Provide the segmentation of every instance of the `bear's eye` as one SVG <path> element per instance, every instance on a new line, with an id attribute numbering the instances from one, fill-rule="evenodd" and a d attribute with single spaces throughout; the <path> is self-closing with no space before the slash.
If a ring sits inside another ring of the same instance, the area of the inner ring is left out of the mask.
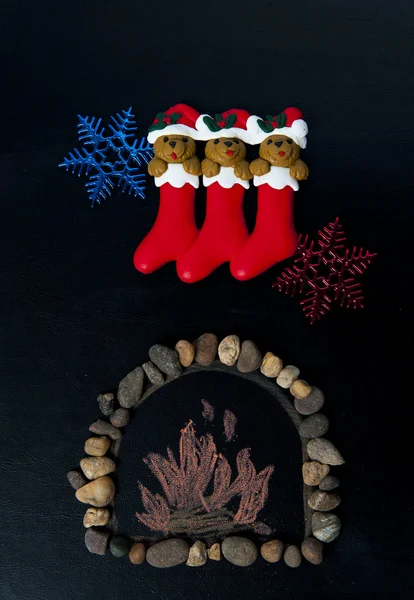
<path id="1" fill-rule="evenodd" d="M 269 139 L 267 143 L 267 145 L 273 144 L 272 143 L 272 139 Z"/>
<path id="2" fill-rule="evenodd" d="M 165 142 L 167 142 L 169 138 L 166 136 L 163 138 L 164 143 Z"/>
<path id="3" fill-rule="evenodd" d="M 215 139 L 214 143 L 216 146 L 219 142 L 219 139 Z"/>
<path id="4" fill-rule="evenodd" d="M 289 144 L 292 144 L 292 139 L 288 138 L 287 141 Z"/>
<path id="5" fill-rule="evenodd" d="M 233 142 L 237 144 L 239 144 L 239 140 L 238 139 L 234 139 Z"/>
<path id="6" fill-rule="evenodd" d="M 185 143 L 189 142 L 188 141 L 188 138 L 184 138 L 181 140 Z"/>

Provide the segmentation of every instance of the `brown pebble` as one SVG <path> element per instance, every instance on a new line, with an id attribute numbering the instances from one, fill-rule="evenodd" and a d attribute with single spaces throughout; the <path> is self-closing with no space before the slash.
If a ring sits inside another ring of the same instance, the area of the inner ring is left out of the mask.
<path id="1" fill-rule="evenodd" d="M 322 391 L 318 388 L 312 387 L 309 395 L 304 398 L 295 398 L 294 402 L 295 408 L 300 414 L 307 416 L 315 413 L 319 411 L 322 407 L 324 403 L 324 395 Z"/>
<path id="2" fill-rule="evenodd" d="M 279 357 L 275 355 L 271 352 L 267 352 L 264 357 L 261 365 L 260 370 L 265 377 L 274 378 L 278 377 L 283 368 L 283 361 Z"/>
<path id="3" fill-rule="evenodd" d="M 335 466 L 344 464 L 344 460 L 340 453 L 331 442 L 324 438 L 316 438 L 310 440 L 307 445 L 307 451 L 310 458 L 325 464 Z"/>
<path id="4" fill-rule="evenodd" d="M 100 555 L 104 555 L 107 550 L 110 533 L 91 527 L 93 528 L 88 528 L 85 534 L 85 544 L 89 552 Z"/>
<path id="5" fill-rule="evenodd" d="M 105 455 L 109 448 L 111 443 L 109 439 L 104 436 L 99 437 L 92 437 L 87 439 L 85 443 L 84 448 L 85 453 L 91 456 L 100 457 Z"/>
<path id="6" fill-rule="evenodd" d="M 125 427 L 130 421 L 131 416 L 129 410 L 125 408 L 119 408 L 112 413 L 110 417 L 111 424 L 115 427 Z"/>
<path id="7" fill-rule="evenodd" d="M 323 560 L 323 543 L 315 538 L 308 538 L 302 542 L 301 549 L 302 554 L 306 560 L 315 565 L 319 565 Z"/>
<path id="8" fill-rule="evenodd" d="M 116 440 L 121 439 L 122 435 L 119 429 L 115 428 L 112 424 L 100 419 L 99 419 L 89 427 L 89 431 L 90 431 L 99 435 L 105 435 L 109 436 L 112 440 Z"/>
<path id="9" fill-rule="evenodd" d="M 71 486 L 74 490 L 77 490 L 87 484 L 87 480 L 84 478 L 82 474 L 77 471 L 73 470 L 67 473 L 67 478 Z"/>
<path id="10" fill-rule="evenodd" d="M 259 369 L 262 363 L 262 355 L 259 349 L 253 341 L 249 340 L 245 340 L 242 344 L 239 358 L 237 362 L 237 369 L 242 373 L 249 373 Z"/>
<path id="11" fill-rule="evenodd" d="M 115 484 L 109 476 L 103 476 L 86 484 L 86 485 L 80 488 L 76 492 L 76 497 L 79 501 L 99 508 L 107 506 L 112 501 L 115 496 Z"/>
<path id="12" fill-rule="evenodd" d="M 296 379 L 298 379 L 300 372 L 298 368 L 292 365 L 286 365 L 282 370 L 276 380 L 277 384 L 284 389 L 288 389 Z"/>
<path id="13" fill-rule="evenodd" d="M 198 567 L 204 565 L 207 561 L 207 555 L 206 546 L 204 542 L 200 541 L 196 541 L 190 548 L 188 558 L 186 564 L 188 566 L 194 567 Z"/>
<path id="14" fill-rule="evenodd" d="M 284 544 L 278 540 L 271 540 L 262 544 L 260 551 L 262 556 L 267 562 L 271 563 L 275 563 L 279 561 L 282 557 L 284 548 Z"/>
<path id="15" fill-rule="evenodd" d="M 218 349 L 218 353 L 220 361 L 224 364 L 228 366 L 233 366 L 237 361 L 239 357 L 241 348 L 240 343 L 240 338 L 236 335 L 227 335 L 220 343 Z"/>
<path id="16" fill-rule="evenodd" d="M 208 557 L 210 560 L 219 561 L 221 560 L 221 548 L 219 543 L 213 543 L 206 553 L 208 553 Z"/>
<path id="17" fill-rule="evenodd" d="M 94 480 L 109 474 L 116 470 L 116 466 L 113 460 L 107 457 L 103 456 L 101 457 L 89 457 L 83 458 L 80 462 L 80 466 L 85 476 L 90 480 Z"/>
<path id="18" fill-rule="evenodd" d="M 303 463 L 302 470 L 304 483 L 309 486 L 317 486 L 328 474 L 330 470 L 330 467 L 317 461 L 311 461 Z"/>
<path id="19" fill-rule="evenodd" d="M 218 341 L 217 336 L 211 333 L 205 333 L 195 340 L 194 344 L 195 350 L 195 361 L 199 364 L 203 366 L 210 366 L 214 361 L 216 357 L 218 348 Z"/>
<path id="20" fill-rule="evenodd" d="M 104 394 L 100 394 L 97 399 L 101 412 L 106 416 L 108 416 L 113 412 L 114 408 L 114 394 L 110 393 L 106 393 Z"/>
<path id="21" fill-rule="evenodd" d="M 330 511 L 336 508 L 340 503 L 341 499 L 338 495 L 319 490 L 317 490 L 308 498 L 308 506 L 314 510 L 325 512 Z"/>
<path id="22" fill-rule="evenodd" d="M 299 567 L 302 561 L 302 556 L 300 551 L 298 547 L 294 545 L 288 545 L 284 553 L 284 561 L 286 565 L 292 568 L 296 568 Z"/>
<path id="23" fill-rule="evenodd" d="M 296 379 L 290 387 L 290 392 L 295 398 L 299 399 L 303 399 L 307 397 L 311 393 L 312 389 L 310 385 L 305 381 L 301 379 Z"/>
<path id="24" fill-rule="evenodd" d="M 99 508 L 89 507 L 84 515 L 83 524 L 86 529 L 93 526 L 104 526 L 109 522 L 110 514 L 108 510 L 104 508 Z"/>
<path id="25" fill-rule="evenodd" d="M 331 475 L 328 475 L 321 481 L 319 485 L 319 489 L 325 491 L 330 491 L 339 487 L 340 483 L 339 479 L 338 478 Z"/>
<path id="26" fill-rule="evenodd" d="M 156 386 L 162 386 L 165 380 L 164 376 L 158 368 L 150 361 L 146 361 L 148 362 L 143 363 L 142 367 L 150 382 L 152 384 Z"/>
<path id="27" fill-rule="evenodd" d="M 194 360 L 195 353 L 195 349 L 193 344 L 186 340 L 179 340 L 176 345 L 175 348 L 178 354 L 180 363 L 183 367 L 187 367 L 191 365 Z"/>
<path id="28" fill-rule="evenodd" d="M 131 563 L 137 565 L 143 563 L 145 559 L 146 555 L 146 551 L 145 547 L 143 543 L 136 543 L 132 545 L 132 546 L 129 553 L 129 558 Z"/>

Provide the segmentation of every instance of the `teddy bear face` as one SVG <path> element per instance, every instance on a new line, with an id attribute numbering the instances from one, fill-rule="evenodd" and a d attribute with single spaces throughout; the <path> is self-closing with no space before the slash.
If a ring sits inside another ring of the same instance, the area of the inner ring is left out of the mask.
<path id="1" fill-rule="evenodd" d="M 181 135 L 165 135 L 157 138 L 154 144 L 154 152 L 156 157 L 161 159 L 168 163 L 175 163 L 179 164 L 195 155 L 196 149 L 196 143 L 192 138 Z"/>
<path id="2" fill-rule="evenodd" d="M 205 149 L 205 153 L 206 157 L 224 167 L 233 167 L 245 158 L 246 154 L 246 148 L 243 142 L 237 138 L 233 138 L 219 137 L 221 138 L 212 139 L 207 142 Z"/>
<path id="3" fill-rule="evenodd" d="M 290 137 L 275 134 L 268 137 L 260 144 L 259 153 L 261 158 L 269 162 L 272 166 L 289 167 L 299 158 L 300 152 L 300 148 Z"/>

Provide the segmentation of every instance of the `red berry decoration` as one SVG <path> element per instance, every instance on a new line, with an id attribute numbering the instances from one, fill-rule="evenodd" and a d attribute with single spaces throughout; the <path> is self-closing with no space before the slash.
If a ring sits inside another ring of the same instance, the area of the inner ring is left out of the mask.
<path id="1" fill-rule="evenodd" d="M 309 240 L 309 235 L 301 235 L 296 253 L 296 258 L 292 267 L 286 267 L 273 285 L 280 291 L 292 296 L 296 294 L 305 294 L 305 298 L 300 303 L 306 316 L 310 319 L 311 324 L 320 319 L 331 309 L 333 299 L 339 302 L 340 307 L 364 308 L 364 298 L 360 284 L 355 277 L 362 275 L 377 255 L 361 248 L 345 249 L 346 237 L 337 217 L 334 222 L 330 223 L 319 230 L 317 242 Z"/>

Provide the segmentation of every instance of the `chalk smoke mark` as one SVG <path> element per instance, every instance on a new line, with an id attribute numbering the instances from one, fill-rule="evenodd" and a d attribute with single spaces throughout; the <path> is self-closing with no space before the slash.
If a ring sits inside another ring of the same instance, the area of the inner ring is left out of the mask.
<path id="1" fill-rule="evenodd" d="M 237 423 L 237 419 L 235 415 L 232 411 L 226 409 L 224 413 L 223 421 L 224 425 L 224 431 L 227 443 L 233 440 L 235 435 L 235 428 Z"/>
<path id="2" fill-rule="evenodd" d="M 201 401 L 203 405 L 203 408 L 202 415 L 204 419 L 210 422 L 214 419 L 215 413 L 214 407 L 207 401 L 207 400 L 203 399 Z"/>

